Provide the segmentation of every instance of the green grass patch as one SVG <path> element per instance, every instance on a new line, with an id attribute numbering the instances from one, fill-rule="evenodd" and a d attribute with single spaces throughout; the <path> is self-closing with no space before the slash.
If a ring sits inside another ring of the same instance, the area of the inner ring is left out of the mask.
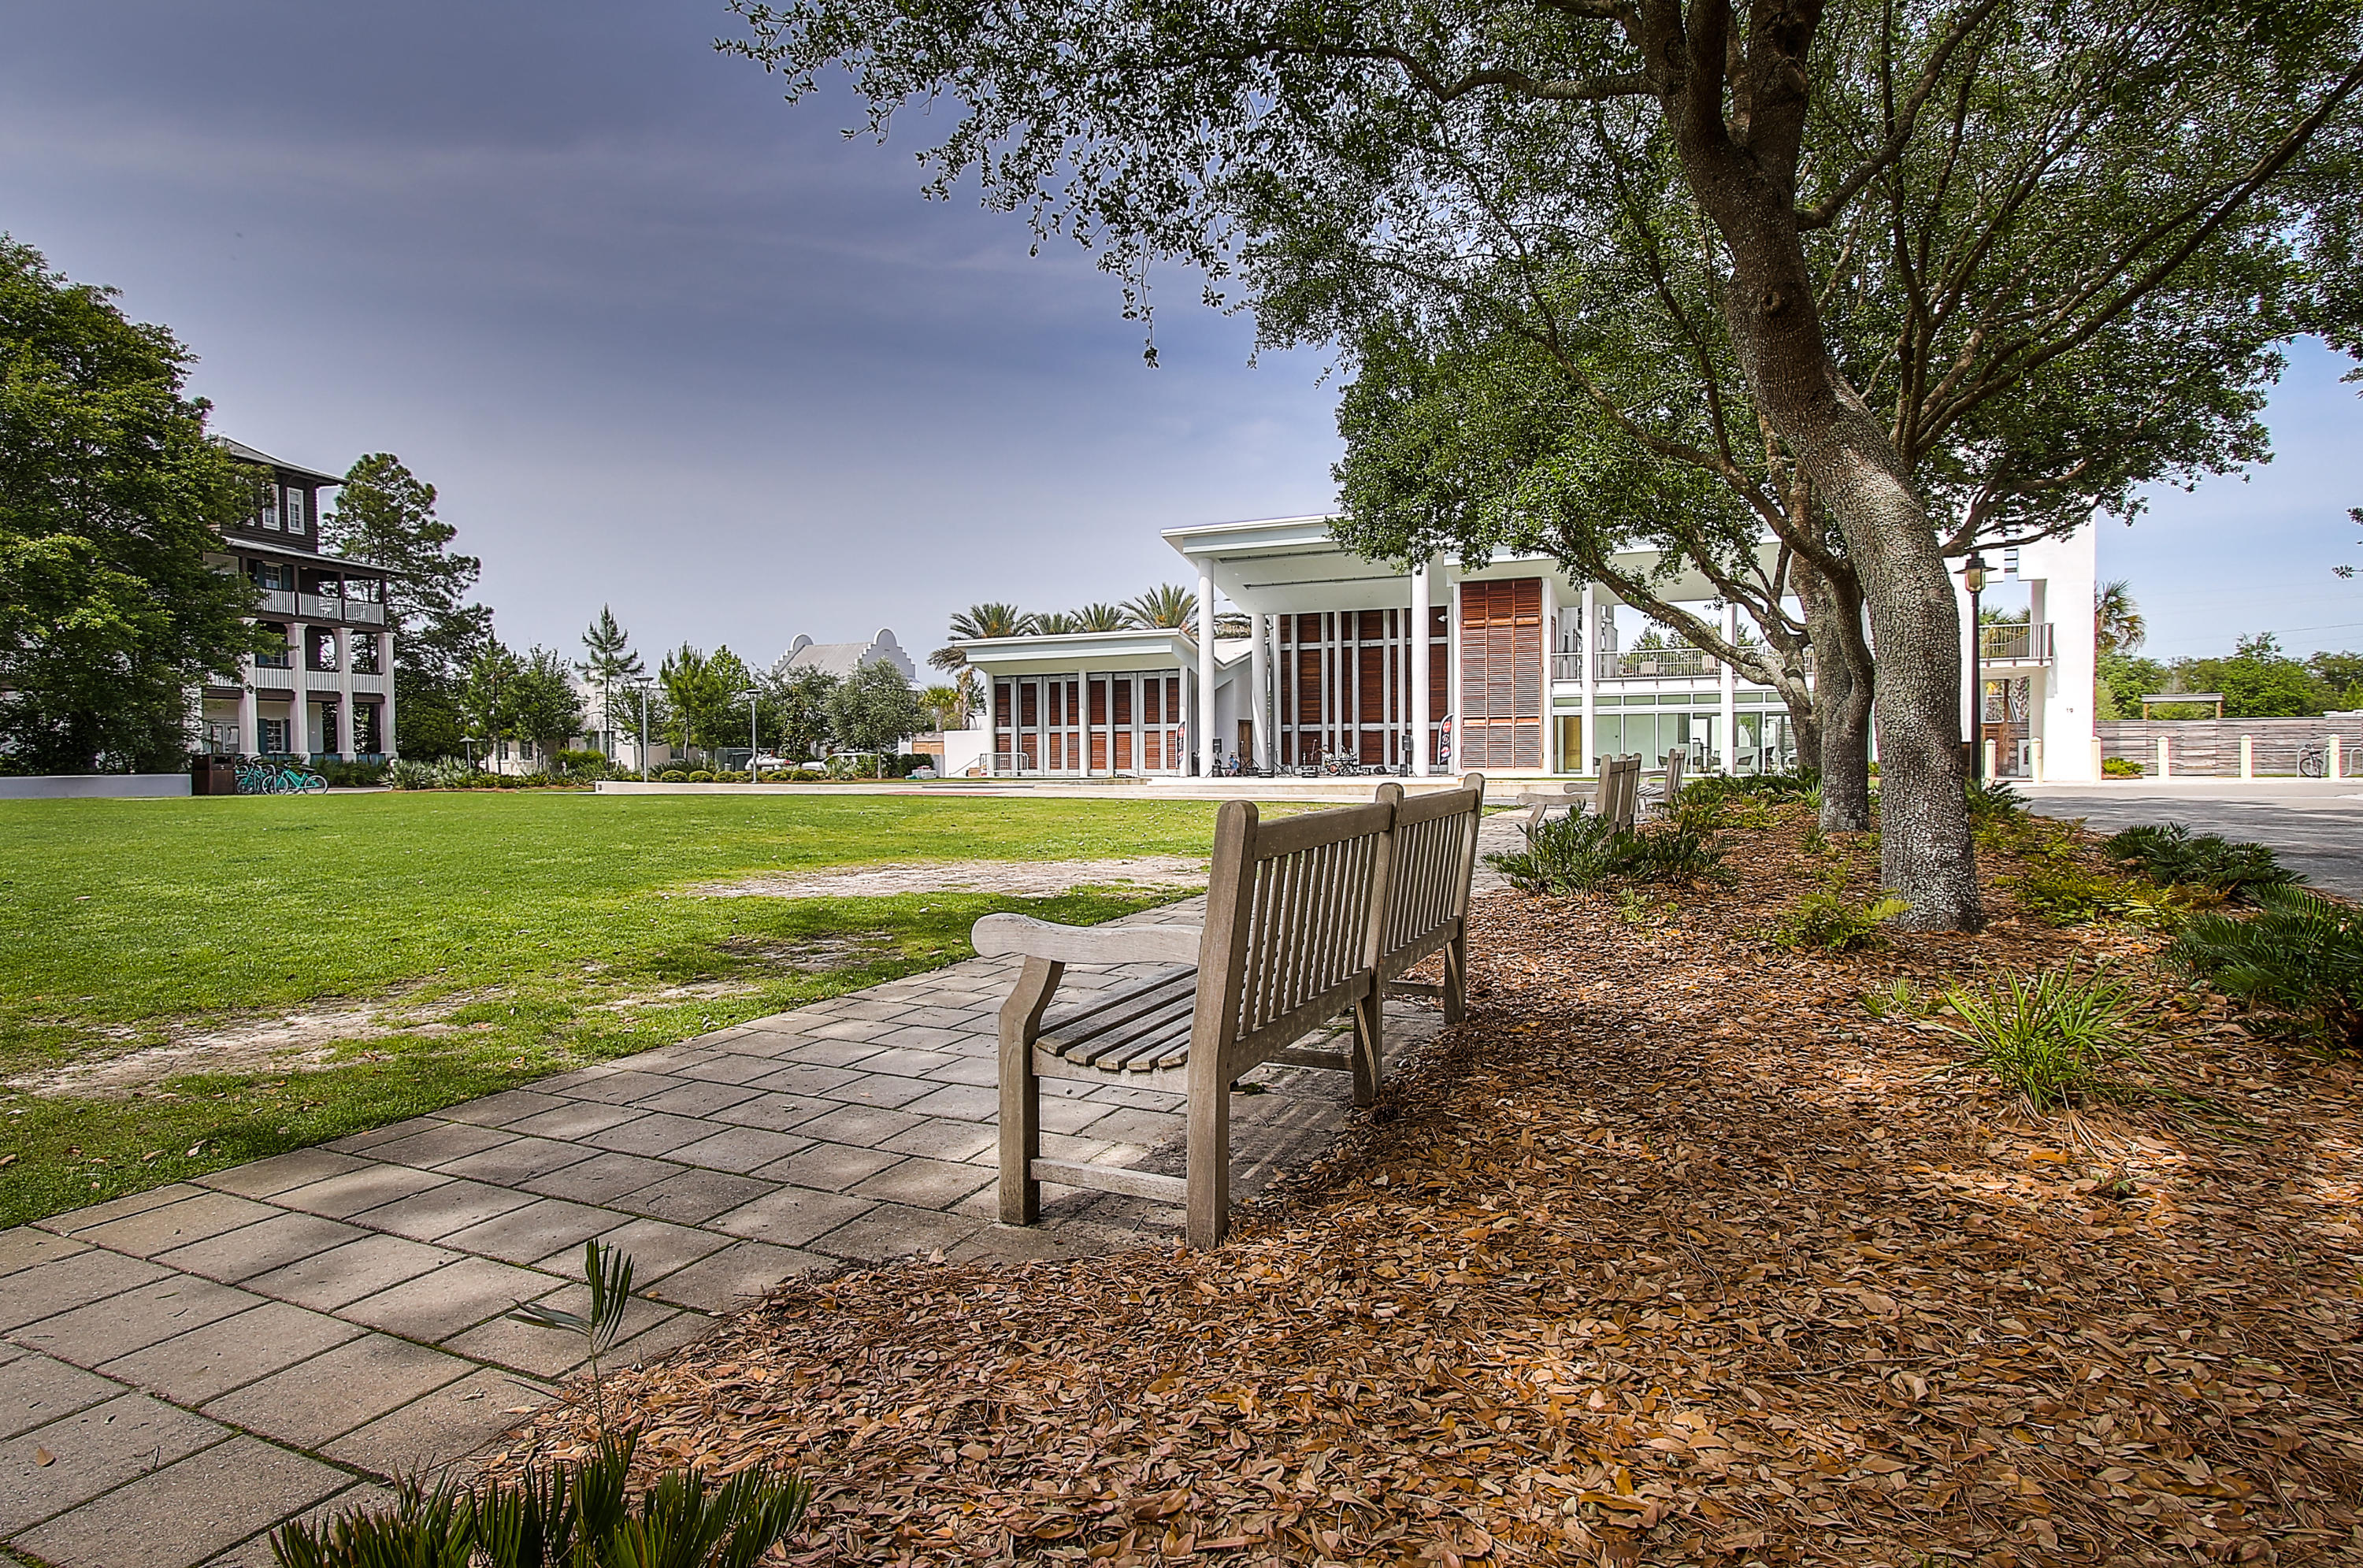
<path id="1" fill-rule="evenodd" d="M 882 862 L 1076 859 L 1207 852 L 1213 808 L 1204 803 L 884 797 L 623 797 L 548 793 L 441 794 L 0 802 L 0 1078 L 57 1081 L 110 1064 L 127 1067 L 185 1037 L 307 1013 L 359 1013 L 290 1057 L 250 1056 L 243 1071 L 167 1075 L 103 1092 L 0 1090 L 0 1226 L 283 1151 L 969 956 L 968 928 L 982 914 L 1007 909 L 1077 924 L 1109 919 L 1175 896 L 1130 889 L 1085 889 L 1046 899 L 937 891 L 876 899 L 713 898 L 692 892 L 699 883 Z"/>

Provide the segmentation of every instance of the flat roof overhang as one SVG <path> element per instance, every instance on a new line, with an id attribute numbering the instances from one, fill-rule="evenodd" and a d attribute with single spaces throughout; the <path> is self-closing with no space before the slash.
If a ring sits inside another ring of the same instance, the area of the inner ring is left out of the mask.
<path id="1" fill-rule="evenodd" d="M 1327 514 L 1225 523 L 1166 530 L 1161 536 L 1235 604 L 1249 613 L 1314 613 L 1410 606 L 1410 569 L 1353 553 L 1334 542 Z M 1472 571 L 1446 557 L 1429 562 L 1431 604 L 1447 604 L 1449 586 L 1457 581 L 1548 577 L 1555 579 L 1563 602 L 1581 591 L 1581 579 L 1547 555 L 1504 555 Z M 1720 597 L 1713 583 L 1693 569 L 1687 568 L 1667 580 L 1660 595 L 1675 602 L 1699 602 Z M 1637 574 L 1652 571 L 1661 552 L 1646 549 L 1620 553 L 1618 560 Z M 1603 604 L 1625 602 L 1603 586 L 1597 591 Z M 1768 561 L 1778 547 L 1768 539 L 1763 547 Z"/>
<path id="2" fill-rule="evenodd" d="M 1125 673 L 1181 668 L 1195 671 L 1199 658 L 1196 639 L 1177 629 L 1135 630 L 956 641 L 951 646 L 960 650 L 971 665 L 988 676 L 1071 675 L 1080 670 L 1093 673 Z M 1217 671 L 1225 671 L 1247 657 L 1248 644 L 1243 640 L 1230 646 L 1237 650 L 1226 656 L 1220 644 L 1216 650 Z"/>

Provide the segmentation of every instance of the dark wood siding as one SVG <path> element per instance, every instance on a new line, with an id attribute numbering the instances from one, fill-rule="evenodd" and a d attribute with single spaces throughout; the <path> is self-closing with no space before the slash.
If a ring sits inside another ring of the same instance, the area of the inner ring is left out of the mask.
<path id="1" fill-rule="evenodd" d="M 1461 583 L 1461 656 L 1460 716 L 1466 754 L 1459 762 L 1463 768 L 1540 767 L 1543 758 L 1544 635 L 1541 580 L 1531 579 Z"/>

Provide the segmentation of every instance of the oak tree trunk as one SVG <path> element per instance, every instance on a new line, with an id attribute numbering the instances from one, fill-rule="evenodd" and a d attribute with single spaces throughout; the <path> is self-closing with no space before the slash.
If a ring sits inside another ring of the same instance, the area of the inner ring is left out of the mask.
<path id="1" fill-rule="evenodd" d="M 1810 562 L 1800 560 L 1795 576 L 1817 658 L 1814 699 L 1821 733 L 1823 805 L 1819 823 L 1825 832 L 1861 832 L 1869 830 L 1869 743 L 1876 671 L 1862 628 L 1862 602 L 1858 587 L 1848 580 L 1822 573 Z"/>
<path id="2" fill-rule="evenodd" d="M 1749 77 L 1749 146 L 1736 144 L 1723 116 L 1720 90 L 1727 34 L 1688 39 L 1689 69 L 1673 82 L 1667 115 L 1690 182 L 1723 236 L 1733 267 L 1724 311 L 1743 370 L 1761 408 L 1840 531 L 1864 595 L 1880 675 L 1872 696 L 1882 745 L 1881 840 L 1883 885 L 1911 905 L 1905 922 L 1917 930 L 1978 930 L 1983 920 L 1967 813 L 1960 733 L 1961 635 L 1952 590 L 1934 527 L 1886 431 L 1829 357 L 1797 226 L 1793 182 L 1806 83 L 1801 59 L 1819 7 L 1808 6 L 1767 27 L 1761 69 Z"/>

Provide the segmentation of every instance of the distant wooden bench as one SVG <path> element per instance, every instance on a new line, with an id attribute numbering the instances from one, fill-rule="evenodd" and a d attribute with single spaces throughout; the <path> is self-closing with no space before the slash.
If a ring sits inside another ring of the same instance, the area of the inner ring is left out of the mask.
<path id="1" fill-rule="evenodd" d="M 1405 800 L 1400 784 L 1381 784 L 1374 802 L 1262 822 L 1251 801 L 1227 801 L 1217 815 L 1205 925 L 1059 926 L 1013 914 L 984 917 L 972 932 L 978 954 L 1024 955 L 1023 973 L 1000 1015 L 1000 1217 L 1004 1224 L 1036 1223 L 1042 1180 L 1184 1205 L 1191 1244 L 1211 1248 L 1226 1235 L 1229 1206 L 1229 1091 L 1234 1081 L 1265 1061 L 1351 1071 L 1357 1106 L 1374 1102 L 1383 1064 L 1383 999 L 1389 990 L 1437 994 L 1448 1020 L 1459 1021 L 1465 1006 L 1467 918 L 1484 780 L 1471 774 L 1462 789 Z M 1186 1176 L 1181 1177 L 1041 1157 L 1038 1080 L 1044 1076 L 1115 1082 L 1187 1095 Z M 1046 1016 L 1068 964 L 1162 963 L 1178 965 L 1055 1015 Z M 1302 1047 L 1297 1043 L 1344 1013 L 1353 1020 L 1351 1049 L 1343 1053 Z M 1444 980 L 1423 988 L 1402 979 L 1414 965 L 1441 952 Z"/>

